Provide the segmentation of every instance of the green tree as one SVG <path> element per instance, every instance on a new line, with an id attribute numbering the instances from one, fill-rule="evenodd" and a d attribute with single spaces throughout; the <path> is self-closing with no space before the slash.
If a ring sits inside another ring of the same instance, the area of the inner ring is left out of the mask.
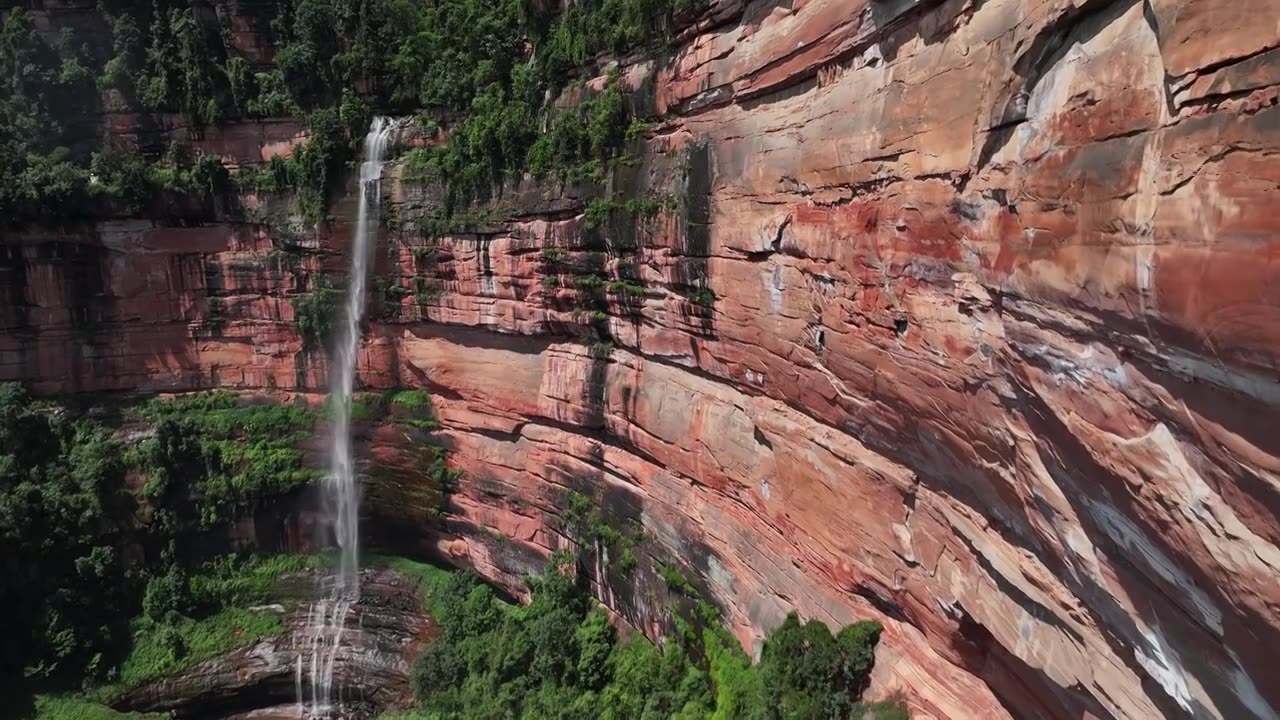
<path id="1" fill-rule="evenodd" d="M 803 624 L 795 613 L 791 613 L 780 627 L 770 634 L 763 647 L 760 668 L 765 693 L 774 705 L 774 717 L 801 720 L 822 720 L 848 717 L 855 703 L 867 685 L 881 628 L 876 622 L 859 623 L 842 630 L 837 639 L 825 624 L 812 620 Z"/>
<path id="2" fill-rule="evenodd" d="M 896 706 L 856 704 L 866 685 L 880 631 L 876 623 L 858 623 L 834 635 L 820 622 L 801 623 L 794 614 L 768 637 L 761 662 L 754 667 L 711 612 L 699 611 L 704 631 L 687 644 L 668 642 L 658 647 L 637 636 L 618 642 L 604 612 L 595 608 L 567 558 L 557 555 L 543 574 L 528 580 L 532 598 L 527 607 L 502 606 L 471 572 L 456 574 L 432 591 L 430 610 L 444 631 L 414 665 L 413 691 L 427 717 L 454 720 L 481 718 L 640 720 L 786 720 L 805 718 L 845 720 L 869 711 L 872 717 L 895 717 Z"/>
<path id="3" fill-rule="evenodd" d="M 579 653 L 576 671 L 577 682 L 582 686 L 591 689 L 600 689 L 607 683 L 609 671 L 608 659 L 614 647 L 615 635 L 604 612 L 599 610 L 593 610 L 575 631 L 575 639 Z"/>
<path id="4" fill-rule="evenodd" d="M 102 604 L 122 603 L 128 584 L 112 544 L 118 529 L 112 523 L 124 474 L 120 449 L 100 427 L 37 409 L 20 385 L 0 384 L 0 541 L 6 549 L 5 573 L 0 577 L 0 604 L 7 608 L 0 621 L 6 641 L 0 651 L 0 683 L 24 676 L 32 680 L 83 676 L 92 667 L 102 666 L 95 658 L 116 652 L 128 633 L 122 619 L 102 614 Z"/>
<path id="5" fill-rule="evenodd" d="M 66 56 L 60 57 L 58 51 L 46 43 L 25 11 L 18 9 L 7 13 L 0 28 L 0 212 L 13 217 L 66 210 L 66 204 L 82 191 L 86 176 L 65 146 L 66 121 L 94 108 L 91 104 L 97 96 L 92 80 L 80 61 L 70 34 L 63 33 L 59 43 Z"/>

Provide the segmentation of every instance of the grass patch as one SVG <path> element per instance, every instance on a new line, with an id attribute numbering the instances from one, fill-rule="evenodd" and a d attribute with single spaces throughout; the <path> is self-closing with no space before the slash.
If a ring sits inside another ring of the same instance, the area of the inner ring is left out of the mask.
<path id="1" fill-rule="evenodd" d="M 392 405 L 403 408 L 410 411 L 425 410 L 429 411 L 432 407 L 430 396 L 424 390 L 401 390 L 397 391 L 393 391 L 389 398 Z"/>
<path id="2" fill-rule="evenodd" d="M 367 560 L 371 564 L 388 568 L 417 581 L 419 593 L 426 611 L 434 615 L 439 610 L 438 603 L 448 591 L 450 580 L 455 571 L 431 564 L 394 556 L 372 556 Z"/>
<path id="3" fill-rule="evenodd" d="M 105 700 L 120 691 L 179 672 L 207 659 L 279 634 L 285 630 L 284 617 L 271 610 L 249 610 L 251 606 L 266 603 L 276 582 L 282 575 L 320 566 L 323 559 L 306 555 L 278 555 L 269 557 L 242 559 L 226 556 L 208 563 L 186 580 L 188 596 L 185 603 L 193 608 L 190 616 L 174 614 L 161 620 L 144 615 L 131 622 L 132 642 L 130 651 L 120 665 L 116 682 L 94 692 L 94 697 Z"/>
<path id="4" fill-rule="evenodd" d="M 387 712 L 379 715 L 377 720 L 435 720 L 436 716 L 412 709 L 401 709 Z"/>
<path id="5" fill-rule="evenodd" d="M 32 720 L 163 720 L 169 716 L 162 714 L 122 713 L 102 704 L 80 697 L 60 695 L 36 695 L 35 700 L 35 713 Z"/>
<path id="6" fill-rule="evenodd" d="M 426 391 L 414 389 L 403 389 L 378 392 L 354 393 L 351 404 L 351 420 L 359 422 L 374 422 L 383 420 L 394 414 L 396 422 L 430 430 L 438 427 L 434 420 L 433 406 L 430 396 Z M 334 414 L 336 398 L 330 396 L 319 410 L 319 415 L 322 419 L 331 420 Z"/>
<path id="7" fill-rule="evenodd" d="M 337 311 L 342 299 L 342 291 L 326 287 L 320 287 L 295 296 L 291 299 L 294 312 L 294 325 L 302 338 L 305 348 L 309 350 L 319 350 L 325 348 L 333 338 L 337 329 L 336 324 L 339 320 Z"/>
<path id="8" fill-rule="evenodd" d="M 125 687 L 132 687 L 176 673 L 203 661 L 239 647 L 250 645 L 264 638 L 280 634 L 285 628 L 282 616 L 270 610 L 252 611 L 242 608 L 226 608 L 211 616 L 199 619 L 183 618 L 174 623 L 161 623 L 144 618 L 134 622 L 133 648 L 120 668 L 120 684 Z"/>
<path id="9" fill-rule="evenodd" d="M 434 407 L 431 397 L 426 391 L 415 389 L 390 391 L 387 396 L 387 401 L 397 423 L 425 431 L 437 430 L 440 426 L 435 416 Z"/>
<path id="10" fill-rule="evenodd" d="M 211 605 L 234 606 L 248 606 L 268 600 L 277 580 L 285 574 L 333 564 L 323 555 L 276 555 L 243 561 L 227 556 L 206 564 L 202 572 L 189 579 L 193 595 Z"/>

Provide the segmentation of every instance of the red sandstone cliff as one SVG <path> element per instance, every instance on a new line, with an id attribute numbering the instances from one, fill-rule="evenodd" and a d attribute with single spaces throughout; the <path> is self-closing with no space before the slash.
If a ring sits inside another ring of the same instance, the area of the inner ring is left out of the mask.
<path id="1" fill-rule="evenodd" d="M 608 326 L 619 347 L 606 356 L 564 337 L 581 319 L 543 279 L 542 247 L 584 252 L 583 203 L 559 188 L 523 183 L 498 204 L 510 220 L 442 239 L 423 268 L 413 240 L 388 230 L 376 272 L 394 280 L 425 274 L 445 292 L 420 309 L 409 299 L 371 326 L 361 372 L 367 387 L 429 387 L 464 479 L 453 500 L 450 550 L 506 583 L 559 544 L 561 487 L 587 482 L 644 531 L 653 551 L 682 559 L 749 646 L 789 610 L 839 623 L 872 616 L 886 624 L 872 693 L 905 692 L 918 718 L 1277 718 L 1280 697 L 1273 657 L 1280 644 L 1280 263 L 1280 163 L 1280 7 L 1270 0 L 950 0 L 818 0 L 740 5 L 724 0 L 687 37 L 669 65 L 631 64 L 625 78 L 636 88 L 652 77 L 665 122 L 650 132 L 641 163 L 615 182 L 623 193 L 671 195 L 680 201 L 635 230 L 642 298 L 610 297 Z M 301 351 L 287 298 L 317 270 L 343 268 L 344 225 L 290 239 L 265 226 L 233 222 L 178 228 L 145 219 L 4 233 L 0 378 L 28 380 L 39 391 L 323 388 L 323 362 Z M 247 158 L 296 134 L 296 126 L 262 124 L 212 133 L 204 141 Z M 391 167 L 393 210 L 410 217 L 431 203 Z M 413 464 L 401 438 L 377 432 L 372 453 L 386 465 Z M 642 626 L 650 615 L 643 593 L 600 592 Z M 704 276 L 716 299 L 708 309 L 682 291 Z"/>

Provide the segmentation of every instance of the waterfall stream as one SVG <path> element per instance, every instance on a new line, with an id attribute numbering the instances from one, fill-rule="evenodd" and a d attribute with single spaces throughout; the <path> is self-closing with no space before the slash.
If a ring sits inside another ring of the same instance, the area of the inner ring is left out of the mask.
<path id="1" fill-rule="evenodd" d="M 340 320 L 329 368 L 333 439 L 331 443 L 330 472 L 324 484 L 324 509 L 339 550 L 338 566 L 328 582 L 326 597 L 312 605 L 309 620 L 311 631 L 308 646 L 299 650 L 295 680 L 299 717 L 333 717 L 340 698 L 333 697 L 333 674 L 350 608 L 360 597 L 359 554 L 359 483 L 352 450 L 351 427 L 352 400 L 361 335 L 360 324 L 364 311 L 368 270 L 380 220 L 382 167 L 393 127 L 385 117 L 374 118 L 364 143 L 364 159 L 360 167 L 358 212 L 354 229 L 345 310 Z"/>

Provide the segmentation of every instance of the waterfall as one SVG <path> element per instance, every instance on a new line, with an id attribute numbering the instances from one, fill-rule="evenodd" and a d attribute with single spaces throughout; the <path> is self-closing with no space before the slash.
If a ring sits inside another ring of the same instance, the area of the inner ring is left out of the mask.
<path id="1" fill-rule="evenodd" d="M 338 698 L 333 697 L 333 674 L 349 610 L 359 598 L 359 484 L 352 451 L 351 428 L 351 407 L 361 335 L 360 324 L 364 310 L 368 269 L 376 239 L 381 205 L 381 171 L 393 126 L 386 118 L 378 117 L 373 120 L 364 144 L 364 160 L 360 168 L 358 210 L 351 249 L 351 271 L 348 281 L 346 305 L 329 367 L 333 439 L 331 443 L 330 472 L 324 484 L 324 508 L 339 549 L 338 567 L 328 583 L 327 597 L 313 604 L 309 617 L 310 641 L 298 654 L 296 684 L 299 717 L 332 717 Z M 310 695 L 303 697 L 303 665 Z"/>

